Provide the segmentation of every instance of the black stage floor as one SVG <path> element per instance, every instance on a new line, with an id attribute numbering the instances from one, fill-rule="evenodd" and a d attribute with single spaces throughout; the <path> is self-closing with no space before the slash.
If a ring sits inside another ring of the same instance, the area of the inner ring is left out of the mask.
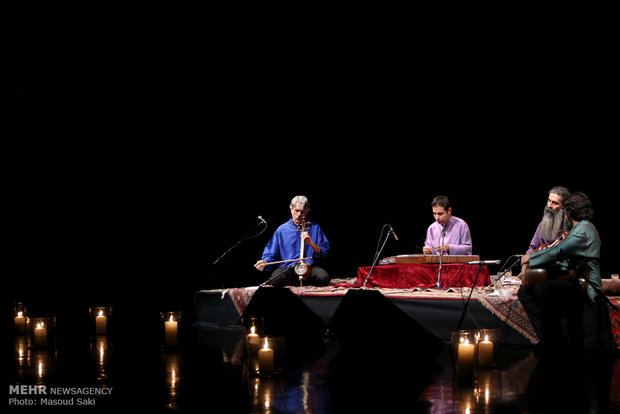
<path id="1" fill-rule="evenodd" d="M 321 346 L 312 353 L 289 353 L 278 375 L 267 377 L 252 376 L 243 353 L 245 332 L 234 315 L 232 304 L 224 301 L 218 311 L 220 324 L 201 320 L 201 313 L 186 312 L 178 348 L 161 347 L 159 318 L 142 319 L 140 324 L 123 327 L 102 339 L 67 327 L 59 331 L 57 348 L 48 350 L 28 349 L 19 335 L 8 336 L 9 386 L 44 385 L 51 389 L 90 388 L 111 390 L 111 394 L 92 397 L 95 405 L 77 406 L 77 396 L 73 396 L 73 405 L 57 407 L 41 404 L 43 395 L 10 395 L 6 398 L 32 401 L 37 405 L 25 406 L 9 402 L 9 412 L 110 412 L 119 408 L 149 412 L 254 413 L 348 413 L 355 412 L 472 413 L 573 412 L 620 413 L 620 361 L 615 354 L 588 352 L 581 358 L 563 359 L 556 363 L 540 360 L 532 353 L 532 347 L 503 344 L 498 367 L 480 371 L 475 382 L 455 382 L 450 348 L 446 343 L 434 355 L 390 341 L 389 337 L 399 333 L 384 330 L 381 338 L 387 338 L 381 351 L 362 341 L 345 344 L 341 337 L 328 333 L 319 338 Z M 67 402 L 70 397 L 48 395 L 48 401 Z M 322 319 L 338 305 L 331 302 L 323 311 Z M 318 297 L 303 302 L 316 310 Z M 442 313 L 436 313 L 437 318 L 448 317 Z M 407 309 L 402 303 L 397 303 L 398 308 Z"/>

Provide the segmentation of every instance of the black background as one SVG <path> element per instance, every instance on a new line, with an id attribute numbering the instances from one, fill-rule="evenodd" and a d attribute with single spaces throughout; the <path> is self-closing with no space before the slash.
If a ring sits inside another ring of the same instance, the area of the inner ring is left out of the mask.
<path id="1" fill-rule="evenodd" d="M 440 193 L 451 197 L 454 215 L 467 221 L 473 236 L 473 252 L 485 259 L 502 259 L 525 251 L 541 217 L 549 188 L 558 185 L 587 193 L 594 203 L 596 225 L 603 243 L 601 264 L 604 277 L 620 271 L 615 265 L 618 225 L 614 215 L 617 187 L 617 76 L 602 26 L 588 33 L 565 30 L 525 39 L 521 22 L 504 36 L 494 37 L 504 23 L 501 16 L 483 30 L 466 20 L 466 31 L 445 33 L 444 14 L 416 15 L 414 25 L 430 20 L 429 27 L 392 23 L 392 18 L 381 18 L 381 29 L 373 21 L 347 14 L 308 27 L 303 36 L 296 35 L 296 16 L 284 18 L 286 26 L 236 14 L 223 28 L 177 19 L 185 27 L 177 33 L 164 20 L 143 17 L 142 11 L 124 22 L 131 30 L 138 21 L 154 26 L 126 34 L 113 22 L 93 29 L 99 37 L 81 37 L 91 21 L 85 18 L 80 29 L 68 29 L 65 39 L 51 39 L 63 25 L 16 48 L 21 56 L 6 55 L 12 69 L 2 93 L 7 125 L 3 141 L 6 319 L 10 327 L 12 303 L 23 300 L 31 316 L 56 315 L 59 345 L 56 383 L 83 386 L 92 379 L 83 357 L 88 348 L 88 306 L 114 305 L 113 373 L 118 399 L 144 405 L 154 389 L 161 362 L 159 311 L 182 309 L 191 323 L 196 290 L 259 284 L 268 276 L 252 268 L 277 225 L 289 219 L 288 205 L 293 195 L 306 194 L 312 205 L 310 220 L 320 223 L 332 246 L 324 265 L 332 277 L 355 277 L 357 267 L 370 265 L 384 224 L 390 222 L 401 240 L 388 240 L 383 255 L 417 253 L 432 219 L 430 201 Z M 270 224 L 263 234 L 233 249 L 216 266 L 212 263 L 258 224 L 259 214 Z M 8 359 L 14 363 L 13 345 L 7 336 Z M 14 34 L 22 41 L 26 28 Z M 333 34 L 328 26 L 343 29 Z"/>
<path id="2" fill-rule="evenodd" d="M 568 87 L 569 74 L 530 72 L 530 77 L 505 77 L 506 71 L 483 71 L 473 78 L 447 69 L 430 67 L 414 76 L 403 68 L 396 74 L 352 66 L 347 71 L 329 65 L 301 70 L 292 67 L 258 71 L 241 66 L 222 70 L 199 81 L 161 82 L 143 74 L 65 82 L 56 79 L 7 89 L 12 139 L 6 140 L 5 213 L 8 296 L 6 318 L 11 322 L 11 304 L 23 300 L 31 316 L 56 315 L 60 355 L 55 383 L 84 386 L 93 378 L 82 354 L 88 349 L 88 306 L 114 305 L 114 357 L 112 377 L 118 390 L 112 401 L 130 401 L 141 406 L 157 384 L 161 360 L 159 311 L 183 310 L 187 322 L 192 323 L 196 290 L 257 285 L 268 276 L 252 268 L 276 227 L 290 217 L 288 205 L 293 195 L 306 194 L 311 202 L 310 220 L 320 223 L 332 247 L 323 264 L 332 277 L 355 277 L 358 266 L 370 266 L 385 222 L 391 224 L 401 240 L 388 240 L 382 256 L 419 252 L 432 217 L 430 203 L 434 196 L 445 193 L 453 202 L 453 214 L 467 221 L 472 233 L 474 253 L 485 259 L 504 259 L 525 251 L 541 217 L 549 188 L 558 185 L 588 193 L 594 203 L 596 224 L 603 243 L 601 263 L 604 278 L 617 271 L 614 258 L 617 247 L 615 144 L 617 123 L 605 77 Z M 259 214 L 269 223 L 265 232 L 233 249 L 214 266 L 215 260 L 257 227 Z"/>
<path id="3" fill-rule="evenodd" d="M 333 248 L 324 264 L 333 277 L 354 277 L 358 266 L 370 265 L 384 224 L 390 222 L 401 240 L 388 240 L 383 256 L 419 252 L 432 217 L 429 201 L 441 193 L 453 200 L 453 214 L 467 221 L 473 236 L 473 252 L 485 259 L 502 259 L 525 251 L 541 217 L 549 188 L 558 185 L 587 193 L 595 204 L 595 223 L 603 240 L 602 266 L 604 278 L 616 270 L 613 264 L 617 227 L 612 215 L 615 183 L 612 111 L 598 90 L 566 91 L 558 86 L 533 98 L 517 84 L 481 93 L 465 87 L 461 93 L 445 95 L 451 84 L 422 88 L 424 95 L 415 94 L 415 88 L 390 83 L 362 89 L 348 79 L 290 83 L 285 75 L 278 84 L 227 78 L 213 92 L 209 85 L 156 87 L 139 83 L 35 85 L 10 90 L 19 138 L 7 154 L 12 167 L 8 170 L 10 247 L 15 264 L 10 276 L 12 296 L 57 304 L 76 296 L 83 302 L 141 302 L 147 307 L 191 306 L 195 290 L 256 285 L 267 277 L 252 268 L 276 227 L 289 218 L 288 204 L 294 195 L 307 194 L 313 207 L 309 218 L 321 224 Z M 259 214 L 270 224 L 265 233 L 232 249 L 216 266 L 214 261 L 256 227 Z"/>
<path id="4" fill-rule="evenodd" d="M 325 266 L 334 277 L 354 277 L 357 267 L 371 262 L 383 223 L 391 222 L 401 239 L 387 243 L 385 255 L 416 252 L 431 221 L 430 199 L 442 193 L 453 200 L 455 215 L 467 220 L 472 232 L 474 253 L 486 259 L 502 259 L 525 250 L 541 216 L 548 189 L 557 184 L 588 193 L 594 202 L 596 224 L 603 240 L 602 275 L 614 272 L 613 256 L 617 246 L 613 203 L 616 199 L 617 71 L 605 22 L 541 17 L 516 20 L 496 9 L 472 21 L 442 11 L 385 12 L 362 9 L 324 12 L 309 24 L 291 10 L 258 18 L 254 11 L 190 16 L 166 10 L 165 20 L 157 17 L 158 8 L 97 23 L 95 18 L 73 19 L 65 29 L 61 22 L 46 33 L 26 35 L 37 19 L 24 19 L 13 48 L 6 51 L 9 73 L 3 95 L 8 125 L 4 146 L 6 223 L 8 244 L 10 303 L 21 296 L 34 306 L 59 306 L 70 301 L 127 303 L 140 308 L 191 306 L 194 290 L 261 282 L 266 277 L 252 269 L 273 229 L 288 218 L 288 203 L 295 194 L 307 194 L 313 206 L 310 218 L 321 224 L 333 247 Z M 231 252 L 217 267 L 212 262 L 255 226 L 260 214 L 270 223 L 266 233 Z"/>

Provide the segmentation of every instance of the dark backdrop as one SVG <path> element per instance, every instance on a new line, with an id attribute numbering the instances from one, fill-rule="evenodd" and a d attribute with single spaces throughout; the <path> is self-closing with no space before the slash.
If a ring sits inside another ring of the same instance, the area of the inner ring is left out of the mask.
<path id="1" fill-rule="evenodd" d="M 16 122 L 16 139 L 7 147 L 10 256 L 15 264 L 9 274 L 11 301 L 19 298 L 51 309 L 76 300 L 82 303 L 123 303 L 153 309 L 192 306 L 195 290 L 255 285 L 267 277 L 252 267 L 275 228 L 289 218 L 288 203 L 295 194 L 307 194 L 313 207 L 309 219 L 320 223 L 333 247 L 324 265 L 333 277 L 355 277 L 357 267 L 370 265 L 384 224 L 390 222 L 401 240 L 388 240 L 383 256 L 419 252 L 432 217 L 430 200 L 441 193 L 452 198 L 453 214 L 467 221 L 472 231 L 474 253 L 485 259 L 502 259 L 525 251 L 539 222 L 549 189 L 557 184 L 589 194 L 595 206 L 595 223 L 603 240 L 602 275 L 620 271 L 613 262 L 618 228 L 613 216 L 615 196 L 614 150 L 610 145 L 615 127 L 609 106 L 598 92 L 586 90 L 569 93 L 559 85 L 539 91 L 535 100 L 524 83 L 477 91 L 454 80 L 420 89 L 388 81 L 362 88 L 352 78 L 295 80 L 283 75 L 276 88 L 255 79 L 215 80 L 215 94 L 211 85 L 154 85 L 147 82 L 119 83 L 45 84 L 9 90 L 13 118 Z M 270 224 L 263 234 L 233 249 L 215 266 L 214 261 L 257 225 L 259 214 Z"/>

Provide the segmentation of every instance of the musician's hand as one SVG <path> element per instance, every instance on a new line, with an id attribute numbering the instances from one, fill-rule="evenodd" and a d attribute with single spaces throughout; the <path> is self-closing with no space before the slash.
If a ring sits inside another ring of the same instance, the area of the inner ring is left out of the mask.
<path id="1" fill-rule="evenodd" d="M 445 252 L 449 252 L 449 245 L 447 244 L 443 244 L 445 245 L 436 246 L 435 249 L 438 253 Z"/>
<path id="2" fill-rule="evenodd" d="M 312 240 L 310 236 L 307 231 L 304 231 L 301 235 L 301 236 L 306 244 L 312 244 Z"/>
<path id="3" fill-rule="evenodd" d="M 268 262 L 264 260 L 260 260 L 256 262 L 254 266 L 257 270 L 262 271 L 265 269 L 266 265 Z"/>
<path id="4" fill-rule="evenodd" d="M 432 250 L 430 246 L 425 246 L 427 245 L 423 246 L 422 251 L 423 249 L 423 254 L 427 254 L 428 255 L 432 254 Z"/>
<path id="5" fill-rule="evenodd" d="M 529 255 L 529 253 L 524 255 L 521 258 L 521 265 L 523 265 L 529 262 L 530 253 Z"/>
<path id="6" fill-rule="evenodd" d="M 305 244 L 309 245 L 313 249 L 314 253 L 319 254 L 321 253 L 321 247 L 313 242 L 308 232 L 303 232 L 301 236 Z"/>

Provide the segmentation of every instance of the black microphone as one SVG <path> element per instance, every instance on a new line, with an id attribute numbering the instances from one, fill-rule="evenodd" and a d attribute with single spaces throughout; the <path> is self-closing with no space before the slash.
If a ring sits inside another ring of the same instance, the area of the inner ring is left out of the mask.
<path id="1" fill-rule="evenodd" d="M 501 262 L 501 260 L 480 260 L 478 261 L 471 261 L 466 263 L 469 264 L 476 264 L 483 265 L 494 264 L 498 264 L 498 266 Z"/>
<path id="2" fill-rule="evenodd" d="M 259 215 L 257 218 L 263 223 L 266 224 L 268 223 L 262 218 L 263 217 Z"/>
<path id="3" fill-rule="evenodd" d="M 399 239 L 391 225 L 389 225 L 390 231 L 394 237 L 394 238 L 397 242 Z"/>

